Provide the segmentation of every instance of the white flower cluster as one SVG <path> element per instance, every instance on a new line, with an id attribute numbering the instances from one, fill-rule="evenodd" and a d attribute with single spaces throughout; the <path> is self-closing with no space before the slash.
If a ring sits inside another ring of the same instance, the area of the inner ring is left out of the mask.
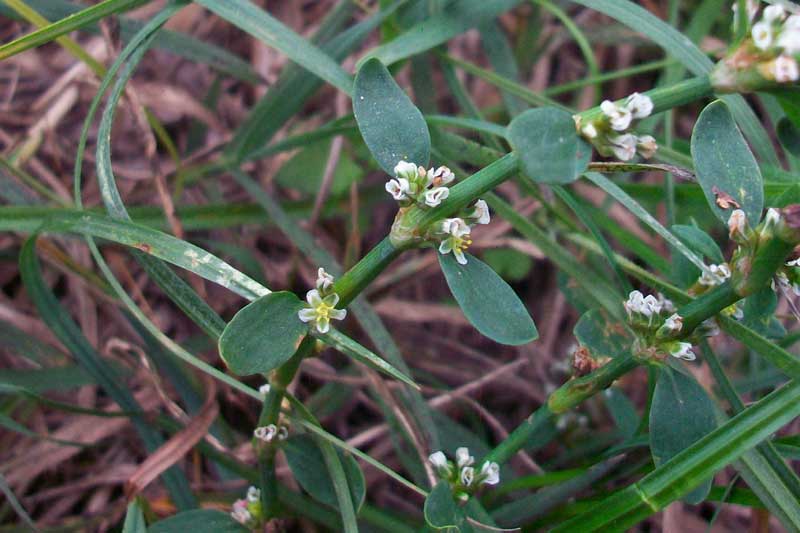
<path id="1" fill-rule="evenodd" d="M 648 323 L 652 325 L 652 320 L 663 312 L 675 312 L 675 307 L 671 301 L 658 294 L 658 297 L 652 295 L 644 296 L 639 290 L 634 290 L 629 293 L 629 297 L 624 304 L 624 307 L 630 320 L 632 320 L 643 317 L 647 319 Z"/>
<path id="2" fill-rule="evenodd" d="M 654 155 L 658 147 L 654 138 L 649 135 L 638 136 L 629 132 L 634 120 L 646 118 L 652 113 L 653 103 L 649 96 L 635 92 L 626 98 L 625 102 L 621 105 L 609 100 L 603 101 L 600 106 L 603 116 L 600 120 L 581 124 L 580 117 L 574 116 L 581 134 L 595 146 L 600 154 L 607 157 L 614 156 L 623 161 L 631 160 L 637 153 L 647 159 Z"/>
<path id="3" fill-rule="evenodd" d="M 727 264 L 711 265 L 703 272 L 698 280 L 699 284 L 707 287 L 711 287 L 719 285 L 725 282 L 731 275 L 731 271 Z"/>
<path id="4" fill-rule="evenodd" d="M 442 166 L 425 170 L 425 168 L 414 163 L 400 160 L 394 168 L 396 178 L 388 181 L 385 186 L 387 192 L 402 205 L 409 205 L 414 202 L 429 207 L 438 207 L 449 195 L 449 189 L 447 185 L 455 179 L 455 175 L 448 167 Z"/>
<path id="5" fill-rule="evenodd" d="M 334 278 L 322 268 L 319 268 L 316 283 L 316 288 L 307 292 L 306 297 L 308 307 L 301 309 L 298 313 L 299 318 L 304 322 L 313 322 L 317 330 L 321 333 L 327 333 L 330 328 L 330 319 L 340 320 L 345 319 L 347 312 L 345 309 L 335 309 L 338 303 L 340 298 L 333 290 Z"/>
<path id="6" fill-rule="evenodd" d="M 435 238 L 439 240 L 439 252 L 444 255 L 452 252 L 459 264 L 467 264 L 467 259 L 464 253 L 472 243 L 470 236 L 472 226 L 477 224 L 484 225 L 490 223 L 490 215 L 487 203 L 480 198 L 463 218 L 449 218 L 441 221 L 433 232 Z"/>
<path id="7" fill-rule="evenodd" d="M 766 7 L 763 11 L 761 19 L 752 26 L 751 35 L 753 46 L 761 52 L 770 54 L 773 58 L 759 66 L 760 72 L 766 78 L 779 83 L 788 83 L 798 81 L 800 74 L 797 57 L 800 53 L 800 14 L 788 15 L 781 4 L 773 4 Z"/>
<path id="8" fill-rule="evenodd" d="M 282 425 L 277 427 L 275 424 L 270 424 L 266 426 L 257 427 L 254 431 L 254 437 L 264 442 L 269 443 L 276 439 L 282 441 L 288 439 L 288 428 Z"/>
<path id="9" fill-rule="evenodd" d="M 236 500 L 232 506 L 231 517 L 240 524 L 250 527 L 255 527 L 261 518 L 261 506 L 260 502 L 261 492 L 257 487 L 250 486 L 247 491 L 246 498 Z"/>
<path id="10" fill-rule="evenodd" d="M 429 456 L 429 460 L 439 477 L 450 482 L 458 492 L 477 489 L 482 485 L 497 485 L 500 480 L 498 463 L 492 462 L 485 462 L 477 473 L 474 467 L 474 457 L 469 454 L 468 447 L 459 447 L 456 451 L 456 462 L 449 461 L 442 451 L 435 452 Z"/>

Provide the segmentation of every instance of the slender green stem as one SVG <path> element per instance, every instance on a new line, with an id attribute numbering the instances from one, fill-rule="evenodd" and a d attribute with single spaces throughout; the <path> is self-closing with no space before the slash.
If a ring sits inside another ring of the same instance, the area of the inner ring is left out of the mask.
<path id="1" fill-rule="evenodd" d="M 343 308 L 365 289 L 367 285 L 377 277 L 404 249 L 395 246 L 387 236 L 373 248 L 349 270 L 335 282 L 334 289 L 340 298 L 339 307 Z"/>

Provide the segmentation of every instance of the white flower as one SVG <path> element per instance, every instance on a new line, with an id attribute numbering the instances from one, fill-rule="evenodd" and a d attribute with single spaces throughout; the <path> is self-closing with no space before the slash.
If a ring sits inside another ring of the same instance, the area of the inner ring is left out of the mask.
<path id="1" fill-rule="evenodd" d="M 397 179 L 390 179 L 385 185 L 386 191 L 390 193 L 394 199 L 400 201 L 408 198 L 410 188 L 409 181 L 405 178 L 399 178 Z"/>
<path id="2" fill-rule="evenodd" d="M 799 267 L 800 265 L 800 258 L 796 258 L 798 259 L 791 260 L 787 262 L 786 261 L 786 266 L 793 267 Z"/>
<path id="3" fill-rule="evenodd" d="M 442 231 L 449 235 L 440 243 L 439 250 L 441 254 L 453 253 L 458 263 L 463 264 L 467 264 L 467 259 L 464 252 L 472 242 L 469 236 L 471 230 L 461 218 L 454 218 L 452 219 L 445 219 L 442 224 Z"/>
<path id="4" fill-rule="evenodd" d="M 604 115 L 608 117 L 612 129 L 619 131 L 624 131 L 629 127 L 632 119 L 631 111 L 626 107 L 619 106 L 610 100 L 606 100 L 601 103 L 601 109 Z"/>
<path id="5" fill-rule="evenodd" d="M 449 184 L 451 182 L 456 178 L 454 174 L 447 166 L 440 166 L 435 170 L 432 168 L 427 171 L 428 181 L 436 187 Z"/>
<path id="6" fill-rule="evenodd" d="M 644 298 L 642 308 L 640 312 L 646 316 L 650 317 L 656 315 L 660 313 L 662 309 L 662 304 L 654 295 L 649 295 Z"/>
<path id="7" fill-rule="evenodd" d="M 723 264 L 716 265 L 710 265 L 707 270 L 703 271 L 698 281 L 701 285 L 710 287 L 722 284 L 731 276 L 731 272 L 727 264 Z"/>
<path id="8" fill-rule="evenodd" d="M 450 190 L 446 187 L 438 187 L 433 189 L 426 191 L 424 195 L 425 199 L 425 204 L 431 207 L 435 207 L 441 204 L 449 195 Z"/>
<path id="9" fill-rule="evenodd" d="M 731 214 L 728 221 L 729 235 L 730 239 L 734 239 L 745 236 L 746 226 L 747 223 L 744 211 L 740 209 L 736 209 Z"/>
<path id="10" fill-rule="evenodd" d="M 478 224 L 483 224 L 481 225 L 489 224 L 490 220 L 490 214 L 488 206 L 486 202 L 482 199 L 478 199 L 474 205 L 474 209 L 472 213 L 469 218 L 474 220 Z"/>
<path id="11" fill-rule="evenodd" d="M 316 287 L 319 291 L 323 293 L 328 291 L 332 287 L 334 283 L 334 277 L 326 272 L 324 268 L 320 267 L 318 270 L 318 275 L 316 281 Z"/>
<path id="12" fill-rule="evenodd" d="M 793 57 L 785 55 L 779 55 L 771 64 L 770 72 L 777 83 L 785 83 L 797 81 L 800 77 L 800 69 L 798 69 L 798 63 Z"/>
<path id="13" fill-rule="evenodd" d="M 258 392 L 263 396 L 267 396 L 269 393 L 271 388 L 270 384 L 265 384 L 260 387 L 259 386 Z"/>
<path id="14" fill-rule="evenodd" d="M 591 122 L 582 127 L 581 132 L 583 136 L 590 140 L 596 138 L 598 134 L 596 127 Z"/>
<path id="15" fill-rule="evenodd" d="M 800 14 L 793 14 L 786 19 L 783 24 L 782 31 L 796 31 L 800 30 Z"/>
<path id="16" fill-rule="evenodd" d="M 609 137 L 610 144 L 610 148 L 616 157 L 623 161 L 628 161 L 635 157 L 638 139 L 635 135 L 628 133 L 616 136 Z"/>
<path id="17" fill-rule="evenodd" d="M 643 158 L 648 159 L 652 157 L 656 152 L 658 148 L 655 138 L 649 135 L 638 136 L 637 141 L 636 150 Z"/>
<path id="18" fill-rule="evenodd" d="M 689 361 L 693 361 L 697 358 L 692 350 L 692 344 L 688 342 L 675 341 L 677 342 L 672 343 L 670 347 L 670 355 L 677 358 Z"/>
<path id="19" fill-rule="evenodd" d="M 470 466 L 474 463 L 474 457 L 470 455 L 467 447 L 459 447 L 456 451 L 456 463 L 459 468 Z"/>
<path id="20" fill-rule="evenodd" d="M 265 442 L 269 442 L 273 440 L 278 432 L 278 427 L 274 424 L 270 424 L 266 426 L 258 427 L 254 430 L 254 437 L 260 440 Z"/>
<path id="21" fill-rule="evenodd" d="M 633 313 L 640 313 L 644 305 L 644 297 L 642 293 L 638 289 L 630 292 L 628 299 L 624 304 L 624 307 L 630 319 Z"/>
<path id="22" fill-rule="evenodd" d="M 771 25 L 763 20 L 753 25 L 751 34 L 755 46 L 761 50 L 767 50 L 772 44 L 773 38 Z"/>
<path id="23" fill-rule="evenodd" d="M 654 106 L 650 97 L 646 95 L 635 92 L 626 98 L 626 107 L 631 113 L 633 118 L 641 119 L 649 116 L 652 112 Z"/>
<path id="24" fill-rule="evenodd" d="M 784 15 L 784 8 L 779 4 L 774 4 L 766 7 L 763 12 L 762 16 L 762 20 L 766 21 L 771 22 L 778 20 Z"/>
<path id="25" fill-rule="evenodd" d="M 307 300 L 309 307 L 300 310 L 298 313 L 299 318 L 304 322 L 315 322 L 316 329 L 321 333 L 327 333 L 330 328 L 330 319 L 340 320 L 345 319 L 347 312 L 343 309 L 335 309 L 340 297 L 334 293 L 326 296 L 322 298 L 318 290 L 314 289 L 307 292 L 306 300 Z"/>
<path id="26" fill-rule="evenodd" d="M 247 501 L 244 499 L 239 499 L 234 502 L 231 513 L 230 514 L 233 519 L 239 523 L 245 525 L 252 519 L 252 515 L 247 508 Z"/>
<path id="27" fill-rule="evenodd" d="M 246 498 L 248 502 L 256 502 L 260 500 L 261 491 L 255 486 L 250 486 L 247 491 Z"/>
<path id="28" fill-rule="evenodd" d="M 669 332 L 674 333 L 681 331 L 683 323 L 683 318 L 676 313 L 674 313 L 664 321 L 664 326 Z"/>
<path id="29" fill-rule="evenodd" d="M 461 469 L 460 476 L 460 480 L 461 484 L 465 487 L 469 487 L 474 480 L 475 475 L 474 472 L 474 467 L 468 466 Z"/>
<path id="30" fill-rule="evenodd" d="M 436 451 L 429 456 L 429 462 L 438 470 L 443 470 L 448 467 L 448 463 L 445 454 L 441 451 Z"/>
<path id="31" fill-rule="evenodd" d="M 406 179 L 408 181 L 414 180 L 416 178 L 418 171 L 417 165 L 411 162 L 400 160 L 394 168 L 394 172 L 397 177 Z"/>
<path id="32" fill-rule="evenodd" d="M 498 484 L 500 480 L 499 471 L 499 465 L 495 462 L 487 462 L 482 465 L 480 474 L 483 478 L 482 483 L 490 485 L 494 485 Z"/>
<path id="33" fill-rule="evenodd" d="M 277 434 L 278 440 L 286 440 L 288 437 L 288 428 L 285 426 L 279 426 Z"/>
<path id="34" fill-rule="evenodd" d="M 791 55 L 795 55 L 800 53 L 800 15 L 794 15 L 788 20 L 778 38 L 777 45 L 782 48 L 784 53 Z M 796 27 L 789 27 L 788 21 L 796 17 L 797 22 Z"/>

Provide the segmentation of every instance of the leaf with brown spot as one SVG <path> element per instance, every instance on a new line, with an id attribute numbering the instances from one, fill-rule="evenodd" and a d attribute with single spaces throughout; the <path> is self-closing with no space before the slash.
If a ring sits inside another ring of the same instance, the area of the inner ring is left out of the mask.
<path id="1" fill-rule="evenodd" d="M 722 209 L 726 210 L 732 208 L 732 207 L 737 209 L 740 208 L 740 204 L 729 194 L 721 190 L 718 187 L 714 186 L 712 188 L 712 192 L 715 196 L 715 203 Z"/>

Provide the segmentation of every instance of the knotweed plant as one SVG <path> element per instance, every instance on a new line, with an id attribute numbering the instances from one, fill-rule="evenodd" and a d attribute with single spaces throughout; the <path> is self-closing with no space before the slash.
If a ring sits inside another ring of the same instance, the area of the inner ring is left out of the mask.
<path id="1" fill-rule="evenodd" d="M 142 532 L 215 531 L 607 531 L 672 529 L 660 520 L 730 531 L 800 528 L 800 483 L 794 462 L 800 455 L 800 359 L 793 353 L 800 314 L 800 7 L 787 1 L 735 1 L 663 2 L 672 24 L 628 0 L 564 2 L 497 0 L 290 3 L 274 13 L 249 0 L 157 1 L 135 17 L 125 12 L 146 0 L 105 0 L 92 5 L 44 0 L 6 0 L 3 13 L 38 27 L 0 47 L 12 86 L 2 91 L 4 105 L 43 114 L 35 123 L 15 114 L 3 143 L 0 226 L 4 243 L 0 313 L 7 367 L 0 372 L 5 447 L 0 470 L 2 526 Z M 31 84 L 28 69 L 46 70 L 42 51 L 61 48 L 76 62 L 57 79 Z M 611 71 L 617 36 L 642 65 Z M 257 50 L 253 64 L 211 41 L 210 23 L 240 52 Z M 72 197 L 61 179 L 66 148 L 75 152 Z M 277 14 L 300 17 L 324 17 L 292 30 Z M 209 87 L 174 88 L 196 70 Z M 53 129 L 68 113 L 83 129 Z M 164 68 L 164 54 L 179 55 L 181 68 Z M 25 61 L 16 54 L 58 40 Z M 70 416 L 102 420 L 83 425 L 86 441 Z M 178 30 L 198 25 L 208 42 Z M 751 508 L 751 514 L 730 513 L 729 503 Z M 78 86 L 93 99 L 82 109 Z M 103 43 L 112 57 L 92 57 Z M 562 45 L 574 39 L 579 56 Z"/>

